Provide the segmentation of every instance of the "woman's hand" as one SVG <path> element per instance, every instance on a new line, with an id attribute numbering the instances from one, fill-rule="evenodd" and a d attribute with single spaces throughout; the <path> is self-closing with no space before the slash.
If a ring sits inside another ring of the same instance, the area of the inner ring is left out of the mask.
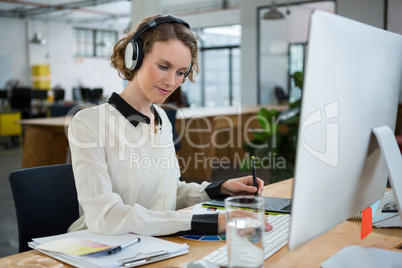
<path id="1" fill-rule="evenodd" d="M 230 195 L 251 195 L 255 193 L 257 191 L 259 196 L 261 195 L 263 188 L 264 184 L 263 180 L 257 178 L 258 189 L 253 184 L 253 177 L 251 176 L 246 176 L 244 177 L 236 178 L 225 181 L 221 186 L 221 194 Z"/>
<path id="2" fill-rule="evenodd" d="M 226 230 L 226 217 L 225 213 L 220 213 L 218 216 L 218 234 L 224 234 Z M 240 209 L 237 209 L 231 212 L 232 214 L 233 212 L 232 216 L 233 218 L 240 217 L 248 217 L 255 218 L 256 216 L 253 212 Z M 269 231 L 273 229 L 273 226 L 266 220 L 264 221 L 265 225 L 265 232 Z"/>

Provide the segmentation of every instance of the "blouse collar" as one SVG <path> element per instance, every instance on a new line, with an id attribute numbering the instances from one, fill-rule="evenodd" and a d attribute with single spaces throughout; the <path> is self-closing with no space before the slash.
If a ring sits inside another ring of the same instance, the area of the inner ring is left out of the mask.
<path id="1" fill-rule="evenodd" d="M 115 107 L 128 121 L 136 127 L 140 122 L 143 123 L 150 124 L 150 118 L 147 116 L 141 113 L 134 108 L 130 105 L 118 94 L 114 92 L 113 92 L 111 96 L 108 101 L 108 103 Z M 162 125 L 162 123 L 161 119 L 154 106 L 152 104 L 150 108 L 153 113 L 154 111 L 155 118 L 155 122 L 157 122 L 157 125 Z"/>

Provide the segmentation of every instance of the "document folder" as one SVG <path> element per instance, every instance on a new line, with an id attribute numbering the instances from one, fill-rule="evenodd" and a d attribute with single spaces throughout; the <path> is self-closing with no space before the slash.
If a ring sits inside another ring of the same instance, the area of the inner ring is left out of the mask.
<path id="1" fill-rule="evenodd" d="M 166 259 L 185 254 L 189 252 L 187 244 L 183 244 L 175 243 L 150 236 L 132 234 L 116 235 L 111 236 L 105 235 L 101 235 L 93 233 L 88 230 L 84 230 L 60 235 L 38 238 L 33 239 L 33 241 L 28 243 L 30 247 L 54 258 L 62 261 L 76 267 L 97 267 L 101 268 L 124 267 L 134 267 Z M 40 249 L 37 246 L 50 242 L 69 238 L 73 238 L 89 240 L 108 245 L 119 245 L 123 244 L 127 241 L 135 239 L 136 237 L 140 238 L 141 242 L 134 246 L 130 247 L 112 255 L 99 254 L 97 253 L 80 256 L 76 256 Z"/>

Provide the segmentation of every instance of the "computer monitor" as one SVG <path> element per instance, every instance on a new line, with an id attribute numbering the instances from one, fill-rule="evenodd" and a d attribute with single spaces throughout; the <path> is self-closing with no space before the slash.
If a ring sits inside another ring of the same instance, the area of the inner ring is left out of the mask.
<path id="1" fill-rule="evenodd" d="M 81 92 L 81 88 L 77 87 L 74 87 L 73 90 L 73 99 L 78 102 L 82 102 L 83 100 L 82 94 Z"/>
<path id="2" fill-rule="evenodd" d="M 48 90 L 44 89 L 45 90 L 39 89 L 34 89 L 32 92 L 32 98 L 38 100 L 46 100 L 48 97 Z"/>
<path id="3" fill-rule="evenodd" d="M 102 98 L 103 92 L 103 88 L 94 88 L 90 90 L 89 98 L 90 102 L 95 104 L 99 104 Z"/>
<path id="4" fill-rule="evenodd" d="M 0 99 L 7 99 L 8 98 L 8 94 L 6 90 L 1 90 L 0 88 Z"/>
<path id="5" fill-rule="evenodd" d="M 289 249 L 293 250 L 330 229 L 366 208 L 383 197 L 388 177 L 388 166 L 393 160 L 396 164 L 391 182 L 401 211 L 400 202 L 402 198 L 402 158 L 393 135 L 396 119 L 402 69 L 402 36 L 333 14 L 322 11 L 314 11 L 311 17 L 310 24 L 306 70 L 304 78 L 296 159 L 289 239 Z M 373 130 L 380 131 L 385 129 L 388 136 L 381 134 L 373 135 Z M 391 152 L 395 154 L 386 161 L 384 156 Z M 378 145 L 377 138 L 381 139 L 381 150 Z M 390 144 L 383 146 L 382 141 Z"/>

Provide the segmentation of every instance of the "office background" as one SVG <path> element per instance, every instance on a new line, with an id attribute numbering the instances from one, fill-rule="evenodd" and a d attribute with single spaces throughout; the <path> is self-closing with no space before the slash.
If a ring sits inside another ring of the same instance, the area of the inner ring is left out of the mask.
<path id="1" fill-rule="evenodd" d="M 289 81 L 288 44 L 304 44 L 307 39 L 307 20 L 302 24 L 295 22 L 297 13 L 300 17 L 307 16 L 315 6 L 380 28 L 384 28 L 402 34 L 402 2 L 398 0 L 352 0 L 320 1 L 276 0 L 277 8 L 288 18 L 280 21 L 266 21 L 261 18 L 271 5 L 271 0 L 134 0 L 130 1 L 102 1 L 109 3 L 97 13 L 109 13 L 102 18 L 95 17 L 89 11 L 73 15 L 71 10 L 65 9 L 57 13 L 45 8 L 40 10 L 44 13 L 21 18 L 15 12 L 33 7 L 18 3 L 12 5 L 6 1 L 0 1 L 0 89 L 4 89 L 10 80 L 18 81 L 19 85 L 31 87 L 34 79 L 32 72 L 32 65 L 50 65 L 49 82 L 52 89 L 58 86 L 66 90 L 65 100 L 73 100 L 73 87 L 103 88 L 103 97 L 107 98 L 113 91 L 121 92 L 125 84 L 106 61 L 112 41 L 123 36 L 129 25 L 136 25 L 142 17 L 159 13 L 170 13 L 180 16 L 190 24 L 201 44 L 203 69 L 195 84 L 185 84 L 182 89 L 188 94 L 190 106 L 222 106 L 233 105 L 239 101 L 245 105 L 278 103 L 273 90 L 278 86 L 287 91 L 292 87 Z M 22 152 L 20 148 L 4 149 L 3 145 L 8 142 L 8 138 L 0 138 L 0 153 L 0 258 L 17 252 L 17 229 L 14 208 L 8 181 L 8 173 L 21 167 Z M 60 1 L 38 0 L 29 2 L 43 5 L 61 4 Z M 46 40 L 46 44 L 36 44 L 31 42 L 35 35 Z M 212 179 L 219 178 L 223 175 L 214 173 Z M 238 174 L 239 170 L 231 170 L 234 175 Z M 114 14 L 119 18 L 109 19 Z M 81 9 L 91 9 L 90 5 Z M 215 58 L 215 62 L 208 61 Z"/>
<path id="2" fill-rule="evenodd" d="M 271 0 L 235 0 L 227 1 L 213 0 L 193 1 L 175 0 L 134 0 L 113 2 L 103 5 L 109 14 L 116 15 L 120 19 L 108 19 L 113 15 L 93 18 L 91 13 L 74 11 L 79 15 L 69 15 L 72 11 L 68 9 L 53 13 L 42 7 L 44 15 L 18 18 L 19 13 L 11 12 L 14 8 L 18 10 L 32 8 L 32 6 L 14 5 L 0 1 L 0 9 L 8 11 L 7 17 L 0 16 L 0 32 L 1 36 L 0 51 L 0 88 L 4 87 L 6 82 L 12 79 L 18 80 L 20 85 L 31 86 L 33 78 L 31 65 L 46 64 L 50 65 L 50 87 L 59 86 L 66 90 L 65 100 L 72 100 L 72 88 L 81 86 L 91 88 L 102 87 L 106 99 L 113 91 L 120 92 L 124 87 L 124 83 L 109 65 L 105 54 L 99 52 L 101 48 L 111 49 L 114 39 L 105 35 L 111 32 L 116 33 L 118 38 L 122 37 L 129 24 L 136 25 L 142 17 L 158 13 L 173 13 L 188 21 L 199 38 L 207 38 L 201 46 L 207 48 L 239 47 L 233 51 L 233 72 L 211 70 L 212 66 L 218 66 L 220 70 L 225 69 L 229 63 L 228 50 L 204 50 L 205 59 L 201 57 L 203 70 L 195 84 L 186 83 L 183 87 L 194 106 L 223 106 L 240 101 L 244 104 L 268 104 L 276 102 L 273 92 L 276 85 L 287 91 L 289 87 L 287 53 L 287 43 L 305 43 L 307 36 L 307 18 L 302 23 L 294 21 L 302 12 L 306 16 L 315 8 L 331 9 L 338 14 L 381 28 L 385 28 L 401 33 L 402 24 L 400 16 L 401 2 L 397 0 L 360 0 L 314 1 L 288 0 L 276 1 L 278 7 L 285 15 L 290 8 L 290 13 L 285 20 L 269 21 L 257 18 L 271 4 Z M 275 57 L 274 65 L 260 61 L 261 66 L 257 66 L 257 60 L 265 55 Z M 48 42 L 40 46 L 29 41 L 38 33 Z M 210 98 L 216 94 L 225 101 L 216 103 Z M 93 55 L 91 44 L 96 47 L 98 56 Z M 69 23 L 69 16 L 75 19 L 76 23 Z M 231 98 L 229 90 L 230 83 L 233 87 Z M 48 5 L 51 1 L 37 1 Z M 210 58 L 214 58 L 218 61 L 211 63 Z M 95 41 L 94 34 L 101 37 Z M 214 40 L 220 40 L 217 44 Z"/>

